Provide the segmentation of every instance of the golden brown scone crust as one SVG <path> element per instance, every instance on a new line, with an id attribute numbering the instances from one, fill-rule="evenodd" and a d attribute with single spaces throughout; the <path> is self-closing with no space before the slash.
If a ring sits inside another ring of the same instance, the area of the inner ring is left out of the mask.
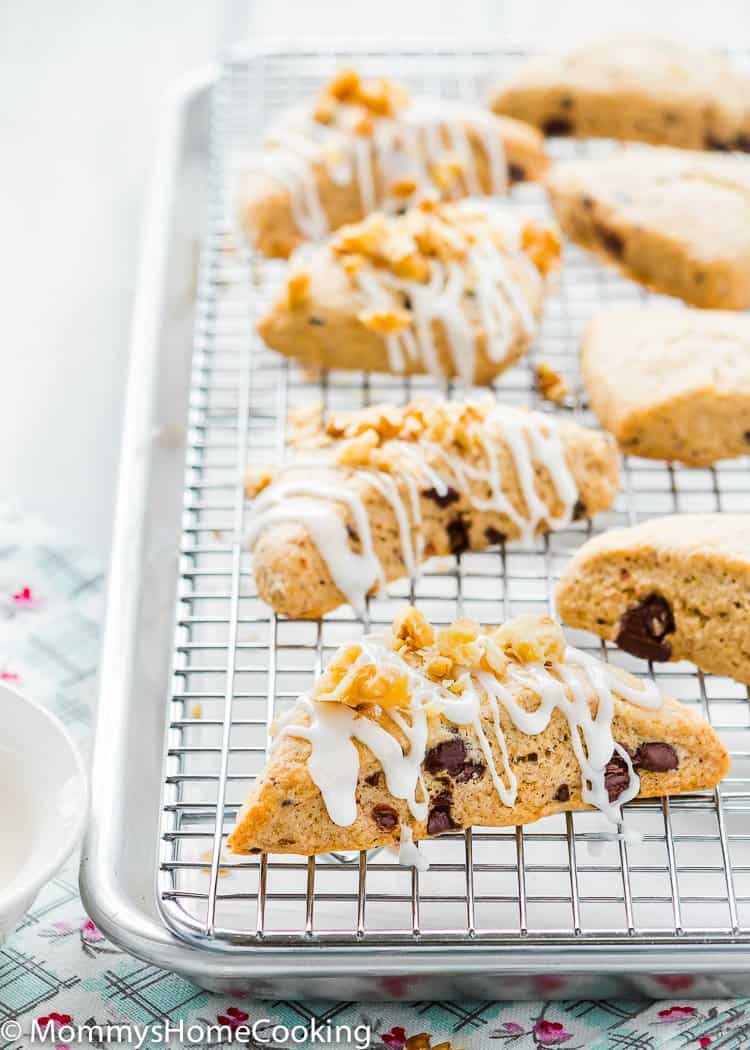
<path id="1" fill-rule="evenodd" d="M 278 613 L 291 618 L 311 618 L 320 616 L 347 602 L 334 582 L 327 565 L 306 527 L 295 523 L 281 523 L 260 533 L 253 549 L 253 565 L 258 595 Z M 475 509 L 464 495 L 453 489 L 449 502 L 441 501 L 425 487 L 419 492 L 425 557 L 441 556 L 462 550 L 480 551 L 497 542 L 501 535 L 512 540 L 519 536 L 518 524 L 502 513 Z M 580 499 L 577 516 L 590 516 L 612 506 L 619 484 L 619 453 L 611 437 L 570 422 L 562 422 L 560 431 L 566 462 L 576 482 Z M 369 517 L 375 550 L 388 582 L 407 575 L 396 512 L 381 491 L 361 476 L 352 476 L 348 483 L 360 494 Z M 528 513 L 509 449 L 503 440 L 498 442 L 497 451 L 506 494 L 519 513 Z M 546 468 L 535 459 L 536 492 L 557 517 L 563 508 Z M 483 461 L 480 451 L 465 454 L 466 462 L 477 465 Z M 348 512 L 339 504 L 336 509 L 351 528 Z M 406 498 L 406 489 L 395 473 L 402 496 Z M 485 494 L 481 483 L 474 483 L 475 492 Z"/>
<path id="2" fill-rule="evenodd" d="M 704 670 L 750 684 L 750 515 L 724 514 L 684 514 L 652 519 L 634 527 L 611 530 L 585 543 L 566 568 L 556 591 L 557 611 L 564 622 L 613 641 L 632 652 L 644 644 L 662 643 L 653 659 L 690 660 Z M 657 612 L 657 639 L 644 636 L 643 620 L 636 613 L 644 604 Z"/>
<path id="3" fill-rule="evenodd" d="M 332 822 L 322 796 L 308 771 L 309 743 L 299 737 L 283 736 L 241 812 L 228 844 L 235 854 L 262 851 L 306 855 L 336 850 L 366 849 L 399 843 L 402 824 L 412 829 L 414 840 L 473 825 L 497 827 L 529 823 L 559 811 L 588 809 L 581 796 L 581 770 L 571 743 L 569 722 L 557 707 L 545 731 L 531 736 L 517 730 L 501 702 L 497 711 L 518 787 L 515 805 L 505 806 L 494 784 L 474 726 L 457 726 L 438 714 L 430 717 L 422 771 L 429 800 L 427 820 L 415 820 L 406 802 L 390 795 L 380 764 L 370 750 L 355 740 L 359 761 L 355 821 L 344 827 Z M 661 707 L 650 710 L 620 698 L 614 685 L 613 739 L 630 753 L 640 778 L 640 798 L 711 788 L 725 776 L 729 765 L 727 752 L 714 730 L 692 710 L 665 695 Z M 485 694 L 480 709 L 481 724 L 497 770 L 504 768 L 492 707 Z M 676 758 L 676 768 L 666 768 L 670 763 L 651 763 L 641 757 L 649 749 L 643 745 L 669 746 Z M 513 695 L 525 710 L 535 710 L 539 695 L 525 688 Z M 300 707 L 292 717 L 293 724 L 309 725 L 309 713 Z M 586 685 L 588 701 L 595 713 L 598 703 L 595 693 Z"/>
<path id="4" fill-rule="evenodd" d="M 637 35 L 599 41 L 560 55 L 532 59 L 509 81 L 494 88 L 489 104 L 495 112 L 510 115 L 533 124 L 549 135 L 570 135 L 580 138 L 601 137 L 645 142 L 691 149 L 750 150 L 750 79 L 737 73 L 724 57 L 666 40 Z"/>
<path id="5" fill-rule="evenodd" d="M 602 159 L 578 161 L 557 165 L 547 181 L 555 214 L 568 237 L 618 267 L 625 275 L 659 292 L 670 294 L 701 308 L 742 310 L 750 306 L 750 165 L 745 158 L 722 156 L 658 147 L 632 147 Z"/>
<path id="6" fill-rule="evenodd" d="M 239 219 L 241 228 L 249 240 L 263 255 L 286 258 L 307 239 L 294 220 L 290 190 L 269 172 L 247 170 L 239 179 Z M 536 129 L 514 119 L 498 117 L 496 125 L 498 139 L 504 147 L 510 181 L 539 180 L 549 168 L 542 137 Z M 328 166 L 321 160 L 312 162 L 311 171 L 318 197 L 330 231 L 360 220 L 368 214 L 357 179 L 344 184 L 334 181 Z M 470 124 L 465 124 L 464 131 L 473 157 L 478 180 L 483 194 L 492 193 L 490 165 L 481 134 Z M 385 199 L 385 176 L 376 157 L 372 162 L 373 182 L 378 203 Z M 445 199 L 471 195 L 465 184 L 461 192 L 453 190 Z M 447 149 L 450 145 L 449 133 L 444 128 L 440 135 Z M 268 146 L 268 153 L 272 158 L 273 148 Z"/>
<path id="7" fill-rule="evenodd" d="M 719 460 L 750 453 L 750 317 L 735 312 L 686 310 L 671 307 L 615 306 L 594 316 L 583 338 L 581 366 L 590 404 L 604 428 L 614 434 L 622 450 L 638 456 L 677 461 L 696 467 L 708 466 Z"/>

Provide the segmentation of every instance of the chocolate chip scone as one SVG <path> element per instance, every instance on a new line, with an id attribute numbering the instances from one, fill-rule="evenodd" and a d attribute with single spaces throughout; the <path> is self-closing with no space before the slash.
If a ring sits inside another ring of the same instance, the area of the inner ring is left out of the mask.
<path id="1" fill-rule="evenodd" d="M 366 597 L 394 579 L 417 576 L 423 562 L 432 557 L 486 549 L 493 544 L 567 526 L 573 520 L 611 507 L 618 488 L 619 454 L 612 437 L 548 415 L 497 405 L 490 399 L 462 402 L 415 402 L 404 408 L 381 406 L 330 417 L 327 432 L 337 439 L 331 448 L 283 468 L 275 477 L 270 471 L 250 479 L 249 494 L 254 495 L 247 542 L 253 553 L 253 566 L 259 596 L 277 612 L 293 618 L 314 618 L 348 602 L 359 615 L 364 615 Z"/>
<path id="2" fill-rule="evenodd" d="M 565 233 L 576 242 L 618 267 L 625 275 L 657 291 L 673 295 L 701 308 L 742 309 L 750 307 L 750 163 L 746 158 L 644 146 L 632 147 L 600 159 L 569 162 L 555 167 L 547 180 L 554 209 Z"/>
<path id="3" fill-rule="evenodd" d="M 510 118 L 500 118 L 481 107 L 446 99 L 411 98 L 400 86 L 388 81 L 363 82 L 354 70 L 343 70 L 327 85 L 313 105 L 286 114 L 269 135 L 263 148 L 245 157 L 239 165 L 237 194 L 241 228 L 264 255 L 287 257 L 303 240 L 318 240 L 344 224 L 358 221 L 377 208 L 396 212 L 424 196 L 445 200 L 480 194 L 504 194 L 513 182 L 538 178 L 547 168 L 542 136 L 536 129 Z"/>
<path id="4" fill-rule="evenodd" d="M 640 456 L 677 461 L 693 466 L 708 466 L 721 459 L 750 453 L 750 317 L 732 312 L 688 310 L 672 307 L 614 306 L 595 316 L 584 335 L 581 365 L 589 402 L 604 428 L 613 433 L 624 451 Z"/>
<path id="5" fill-rule="evenodd" d="M 750 514 L 685 514 L 653 519 L 633 527 L 611 530 L 585 543 L 568 565 L 557 588 L 556 601 L 559 616 L 569 625 L 594 632 L 636 656 L 653 661 L 690 660 L 706 671 L 729 676 L 750 685 Z"/>
<path id="6" fill-rule="evenodd" d="M 415 609 L 405 609 L 385 636 L 367 636 L 340 649 L 316 686 L 279 725 L 276 744 L 263 775 L 239 815 L 228 845 L 237 854 L 261 851 L 309 855 L 334 850 L 363 849 L 401 843 L 405 862 L 414 862 L 413 841 L 474 825 L 493 827 L 526 824 L 561 811 L 597 808 L 615 823 L 622 821 L 620 806 L 635 797 L 650 797 L 713 788 L 728 771 L 728 754 L 714 730 L 693 711 L 661 693 L 652 682 L 636 678 L 567 646 L 559 626 L 547 617 L 523 616 L 492 630 L 464 620 L 435 631 Z"/>
<path id="7" fill-rule="evenodd" d="M 541 128 L 548 135 L 568 135 L 582 138 L 601 137 L 645 142 L 694 149 L 750 151 L 750 79 L 739 74 L 724 57 L 667 40 L 638 36 L 616 38 L 585 45 L 563 54 L 535 58 L 522 67 L 512 80 L 493 89 L 490 104 L 495 112 L 515 117 Z"/>
<path id="8" fill-rule="evenodd" d="M 324 245 L 292 262 L 288 283 L 257 328 L 268 346 L 314 367 L 391 372 L 406 374 L 427 372 L 440 379 L 458 376 L 467 384 L 486 384 L 516 361 L 533 339 L 544 296 L 544 276 L 559 260 L 559 241 L 553 226 L 538 224 L 492 202 L 474 200 L 441 205 L 425 204 L 395 218 L 376 213 L 361 223 L 344 227 Z"/>

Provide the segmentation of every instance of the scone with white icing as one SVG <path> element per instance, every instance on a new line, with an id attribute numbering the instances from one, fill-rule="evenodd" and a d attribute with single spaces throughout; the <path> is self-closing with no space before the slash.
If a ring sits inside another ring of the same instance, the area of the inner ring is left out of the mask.
<path id="1" fill-rule="evenodd" d="M 287 257 L 303 240 L 317 240 L 346 223 L 356 222 L 378 208 L 395 212 L 425 196 L 446 201 L 471 195 L 503 195 L 513 182 L 540 177 L 547 165 L 542 136 L 536 129 L 512 119 L 497 117 L 481 106 L 445 99 L 410 97 L 403 88 L 387 80 L 364 82 L 354 70 L 341 70 L 311 105 L 286 113 L 268 135 L 264 147 L 243 158 L 239 166 L 239 211 L 241 227 L 252 243 L 265 255 Z"/>
<path id="2" fill-rule="evenodd" d="M 750 158 L 650 146 L 632 146 L 604 157 L 566 162 L 555 166 L 547 181 L 555 213 L 566 236 L 619 268 L 625 275 L 657 291 L 678 297 L 692 305 L 704 308 L 744 310 L 750 306 Z"/>
<path id="3" fill-rule="evenodd" d="M 696 467 L 708 466 L 722 459 L 750 453 L 750 317 L 737 312 L 637 306 L 614 306 L 594 316 L 583 338 L 581 366 L 590 404 L 604 428 L 613 433 L 624 451 L 638 456 L 677 461 Z"/>
<path id="4" fill-rule="evenodd" d="M 533 339 L 544 296 L 545 275 L 558 264 L 560 247 L 555 228 L 531 221 L 515 211 L 487 201 L 475 200 L 440 205 L 424 204 L 394 218 L 376 212 L 361 223 L 345 227 L 313 252 L 292 260 L 287 285 L 257 327 L 267 345 L 312 367 L 414 374 L 427 372 L 440 379 L 458 377 L 467 384 L 487 384 L 519 358 Z"/>
<path id="5" fill-rule="evenodd" d="M 490 103 L 493 111 L 529 122 L 550 135 L 567 135 L 583 138 L 601 137 L 646 142 L 693 149 L 750 151 L 750 79 L 740 74 L 724 56 L 669 40 L 640 35 L 615 38 L 590 43 L 561 54 L 536 57 L 521 67 L 515 76 L 493 90 Z"/>
<path id="6" fill-rule="evenodd" d="M 652 797 L 713 788 L 729 770 L 728 754 L 714 730 L 694 711 L 661 693 L 651 681 L 638 679 L 568 646 L 557 623 L 546 617 L 523 616 L 492 630 L 464 620 L 436 630 L 412 607 L 398 616 L 386 636 L 367 636 L 340 649 L 322 677 L 277 728 L 276 743 L 265 770 L 240 813 L 228 844 L 235 854 L 258 852 L 309 854 L 401 844 L 404 862 L 420 862 L 411 842 L 474 825 L 492 827 L 526 824 L 561 811 L 597 808 L 616 824 L 622 821 L 620 806 L 636 797 Z"/>
<path id="7" fill-rule="evenodd" d="M 654 661 L 690 660 L 702 669 L 750 684 L 750 514 L 684 514 L 652 519 L 635 526 L 610 530 L 584 544 L 568 565 L 558 585 L 556 597 L 557 612 L 566 624 L 593 632 L 638 657 Z"/>
<path id="8" fill-rule="evenodd" d="M 423 562 L 435 556 L 482 550 L 497 543 L 566 527 L 572 521 L 611 507 L 618 488 L 619 454 L 612 437 L 555 417 L 501 405 L 489 398 L 459 402 L 415 402 L 403 408 L 380 406 L 330 417 L 326 430 L 335 442 L 317 454 L 252 480 L 249 537 L 258 594 L 278 613 L 294 618 L 316 617 L 348 602 L 359 616 L 364 614 L 366 598 L 394 579 L 416 577 Z"/>

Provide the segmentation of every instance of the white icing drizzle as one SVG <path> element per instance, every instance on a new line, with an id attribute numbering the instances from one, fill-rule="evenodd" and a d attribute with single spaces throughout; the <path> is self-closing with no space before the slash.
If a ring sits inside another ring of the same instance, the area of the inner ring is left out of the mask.
<path id="1" fill-rule="evenodd" d="M 389 366 L 393 372 L 404 372 L 407 359 L 421 361 L 427 372 L 441 380 L 446 378 L 436 344 L 434 325 L 439 322 L 443 327 L 454 372 L 466 386 L 473 385 L 476 375 L 477 341 L 475 329 L 467 311 L 466 281 L 469 271 L 474 277 L 473 299 L 485 332 L 487 354 L 492 361 L 499 362 L 505 358 L 513 342 L 517 324 L 526 337 L 532 337 L 536 329 L 536 320 L 511 265 L 519 266 L 535 286 L 541 282 L 540 273 L 518 245 L 518 220 L 510 218 L 491 205 L 468 200 L 460 202 L 467 209 L 479 210 L 492 226 L 501 229 L 505 247 L 500 247 L 488 232 L 477 234 L 477 241 L 470 250 L 467 263 L 451 262 L 445 265 L 432 259 L 429 281 L 423 282 L 398 277 L 390 271 L 362 268 L 354 278 L 365 309 L 384 310 L 408 300 L 413 319 L 413 324 L 385 337 Z"/>
<path id="2" fill-rule="evenodd" d="M 379 671 L 392 667 L 406 676 L 410 698 L 408 708 L 387 711 L 406 739 L 406 748 L 380 723 L 340 702 L 318 702 L 304 697 L 302 704 L 309 717 L 309 725 L 285 723 L 279 734 L 307 739 L 311 746 L 307 767 L 323 798 L 331 820 L 339 826 L 350 826 L 357 818 L 356 791 L 360 768 L 355 740 L 370 750 L 381 766 L 392 797 L 405 801 L 415 821 L 427 820 L 428 798 L 421 770 L 425 758 L 428 732 L 428 714 L 440 715 L 456 725 L 473 727 L 497 794 L 505 807 L 514 807 L 518 789 L 500 719 L 501 706 L 517 731 L 531 737 L 545 732 L 556 709 L 562 712 L 569 725 L 571 743 L 581 770 L 583 801 L 601 811 L 612 823 L 621 823 L 621 805 L 637 795 L 641 784 L 626 750 L 613 739 L 612 728 L 616 695 L 642 708 L 657 709 L 663 704 L 657 687 L 647 679 L 632 685 L 613 668 L 580 651 L 568 647 L 563 661 L 552 665 L 508 663 L 506 680 L 501 681 L 489 672 L 464 670 L 457 680 L 463 691 L 457 696 L 418 671 L 373 635 L 361 640 L 361 651 L 332 695 L 342 694 L 360 667 L 371 664 Z M 606 766 L 615 752 L 626 762 L 630 783 L 616 801 L 610 803 L 606 783 Z M 490 707 L 494 735 L 503 762 L 499 772 L 480 716 L 483 695 Z M 537 708 L 526 711 L 517 698 L 526 691 L 539 697 Z M 485 635 L 479 640 L 493 644 Z"/>
<path id="3" fill-rule="evenodd" d="M 356 179 L 363 208 L 368 213 L 381 205 L 394 209 L 396 202 L 382 192 L 396 179 L 408 177 L 415 181 L 420 195 L 437 189 L 429 171 L 449 149 L 455 151 L 464 163 L 464 184 L 470 194 L 482 193 L 475 155 L 469 144 L 467 128 L 477 137 L 489 163 L 491 195 L 504 194 L 507 189 L 507 166 L 501 130 L 496 117 L 481 108 L 449 100 L 436 100 L 418 97 L 399 112 L 395 119 L 380 118 L 375 121 L 372 137 L 357 135 L 340 126 L 319 124 L 305 110 L 294 110 L 286 114 L 266 139 L 266 148 L 247 154 L 239 163 L 241 172 L 260 172 L 280 182 L 290 193 L 295 223 L 306 238 L 319 239 L 327 233 L 328 223 L 319 195 L 314 165 L 321 163 L 336 184 L 348 185 Z M 376 165 L 382 173 L 380 181 L 376 179 Z"/>
<path id="4" fill-rule="evenodd" d="M 523 541 L 531 539 L 544 524 L 550 530 L 562 528 L 572 520 L 579 490 L 567 462 L 557 421 L 540 413 L 524 412 L 509 406 L 496 406 L 476 432 L 484 453 L 484 465 L 476 466 L 430 441 L 391 443 L 405 464 L 398 478 L 406 491 L 403 495 L 395 478 L 384 471 L 361 470 L 350 473 L 330 462 L 308 457 L 289 465 L 282 476 L 255 498 L 246 543 L 251 550 L 262 531 L 283 522 L 294 522 L 306 527 L 326 564 L 334 582 L 359 616 L 364 616 L 367 596 L 377 585 L 386 587 L 384 571 L 375 551 L 366 504 L 351 478 L 360 478 L 382 495 L 395 512 L 405 573 L 415 581 L 424 552 L 420 492 L 424 487 L 434 489 L 440 499 L 446 496 L 450 487 L 455 487 L 476 510 L 503 513 L 514 523 Z M 502 440 L 511 454 L 513 469 L 525 503 L 525 513 L 515 507 L 505 491 L 509 480 L 503 477 L 497 450 Z M 562 510 L 556 517 L 537 492 L 535 462 L 546 468 Z M 345 523 L 337 506 L 343 504 L 350 511 L 362 551 L 353 551 Z M 473 490 L 476 483 L 485 483 L 490 495 L 484 498 Z M 442 473 L 427 462 L 427 454 L 442 467 Z M 310 470 L 314 476 L 299 477 L 300 469 Z"/>

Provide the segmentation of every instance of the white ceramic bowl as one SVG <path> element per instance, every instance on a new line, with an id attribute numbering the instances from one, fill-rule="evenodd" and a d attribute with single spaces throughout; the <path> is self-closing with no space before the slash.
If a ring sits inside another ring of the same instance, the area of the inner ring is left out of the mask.
<path id="1" fill-rule="evenodd" d="M 42 887 L 62 866 L 80 840 L 86 819 L 88 804 L 87 778 L 79 750 L 59 720 L 37 704 L 4 685 L 0 685 L 0 889 L 0 943 L 12 933 Z"/>

